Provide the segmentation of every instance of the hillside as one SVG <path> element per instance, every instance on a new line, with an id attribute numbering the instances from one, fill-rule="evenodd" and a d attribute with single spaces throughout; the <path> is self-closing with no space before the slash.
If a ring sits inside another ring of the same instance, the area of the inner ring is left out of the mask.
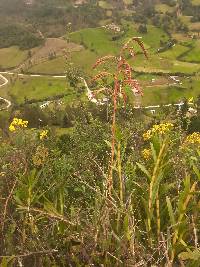
<path id="1" fill-rule="evenodd" d="M 0 0 L 0 222 L 0 267 L 182 267 L 200 267 L 200 61 L 200 0 Z"/>

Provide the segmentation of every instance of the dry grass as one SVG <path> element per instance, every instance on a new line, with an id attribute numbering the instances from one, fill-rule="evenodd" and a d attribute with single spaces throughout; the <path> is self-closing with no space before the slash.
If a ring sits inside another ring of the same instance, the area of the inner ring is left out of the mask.
<path id="1" fill-rule="evenodd" d="M 34 62 L 37 62 L 41 60 L 41 59 L 45 59 L 48 58 L 49 54 L 52 53 L 56 53 L 56 56 L 59 56 L 64 54 L 68 52 L 72 52 L 79 51 L 82 49 L 82 46 L 73 43 L 69 43 L 65 40 L 57 38 L 48 38 L 43 46 L 38 50 L 36 52 L 31 59 L 33 63 Z"/>
<path id="2" fill-rule="evenodd" d="M 26 70 L 36 65 L 47 61 L 50 57 L 52 54 L 54 58 L 63 56 L 71 52 L 76 52 L 81 51 L 83 47 L 80 45 L 71 42 L 67 42 L 66 40 L 59 38 L 47 38 L 44 45 L 34 50 L 32 50 L 32 54 L 31 58 L 27 59 L 24 63 L 19 66 L 18 69 L 21 69 Z"/>

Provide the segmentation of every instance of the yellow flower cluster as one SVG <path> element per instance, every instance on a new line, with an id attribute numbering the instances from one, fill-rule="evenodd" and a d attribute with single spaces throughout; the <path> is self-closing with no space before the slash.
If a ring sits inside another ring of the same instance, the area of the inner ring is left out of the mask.
<path id="1" fill-rule="evenodd" d="M 50 131 L 46 130 L 43 130 L 40 134 L 39 138 L 41 139 L 39 140 L 42 140 L 48 137 L 48 132 Z"/>
<path id="2" fill-rule="evenodd" d="M 9 131 L 13 132 L 20 128 L 26 128 L 28 124 L 28 121 L 23 121 L 22 119 L 14 118 L 9 127 Z"/>
<path id="3" fill-rule="evenodd" d="M 145 149 L 142 151 L 142 155 L 145 160 L 147 160 L 151 158 L 151 150 L 149 149 Z"/>
<path id="4" fill-rule="evenodd" d="M 199 132 L 195 132 L 192 134 L 187 136 L 187 139 L 186 137 L 185 143 L 190 144 L 199 144 L 200 146 L 200 133 Z"/>
<path id="5" fill-rule="evenodd" d="M 153 127 L 145 133 L 143 135 L 144 140 L 148 140 L 152 138 L 154 135 L 155 134 L 160 134 L 162 135 L 170 131 L 174 126 L 172 123 L 160 123 L 162 124 L 154 125 L 153 126 Z"/>

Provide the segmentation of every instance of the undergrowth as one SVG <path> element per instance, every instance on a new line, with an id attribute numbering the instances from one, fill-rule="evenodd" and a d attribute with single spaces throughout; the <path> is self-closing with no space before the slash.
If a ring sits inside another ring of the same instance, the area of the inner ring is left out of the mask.
<path id="1" fill-rule="evenodd" d="M 97 118 L 83 107 L 77 117 L 77 121 L 71 134 L 56 136 L 51 128 L 37 129 L 29 128 L 28 121 L 17 118 L 13 118 L 8 129 L 1 134 L 0 161 L 0 193 L 1 199 L 0 252 L 1 266 L 148 266 L 200 266 L 199 231 L 199 213 L 200 203 L 199 192 L 200 172 L 199 168 L 200 148 L 200 132 L 189 133 L 190 122 L 187 117 L 187 113 L 174 112 L 155 118 L 149 118 L 141 110 L 135 111 L 128 103 L 127 97 L 129 90 L 135 94 L 142 94 L 138 83 L 132 76 L 132 70 L 126 59 L 130 55 L 135 56 L 133 48 L 135 40 L 139 45 L 146 56 L 146 51 L 138 38 L 134 38 L 124 46 L 118 57 L 107 57 L 101 59 L 94 65 L 102 68 L 92 81 L 92 86 L 101 88 L 93 91 L 94 96 L 105 94 L 110 102 L 107 108 L 107 116 Z M 195 106 L 198 112 L 200 107 Z"/>

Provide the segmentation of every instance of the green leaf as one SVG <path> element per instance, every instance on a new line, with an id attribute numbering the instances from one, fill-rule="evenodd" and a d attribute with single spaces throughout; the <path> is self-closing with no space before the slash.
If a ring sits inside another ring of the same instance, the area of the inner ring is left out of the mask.
<path id="1" fill-rule="evenodd" d="M 154 143 L 150 143 L 152 154 L 154 161 L 155 163 L 157 160 L 156 149 L 155 151 L 153 144 Z"/>
<path id="2" fill-rule="evenodd" d="M 149 179 L 150 182 L 151 180 L 151 175 L 150 174 L 145 167 L 145 166 L 139 163 L 136 163 L 140 170 L 145 174 L 146 174 Z"/>
<path id="3" fill-rule="evenodd" d="M 193 169 L 199 180 L 200 182 L 200 172 L 198 168 L 194 165 L 193 164 Z"/>
<path id="4" fill-rule="evenodd" d="M 44 205 L 44 209 L 48 212 L 54 215 L 60 216 L 61 215 L 58 210 L 54 207 L 54 204 L 49 201 L 47 202 L 45 202 Z"/>
<path id="5" fill-rule="evenodd" d="M 115 135 L 117 141 L 120 142 L 122 140 L 123 136 L 123 135 L 121 131 L 120 127 L 116 126 Z"/>
<path id="6" fill-rule="evenodd" d="M 0 265 L 0 267 L 7 267 L 11 265 L 9 263 L 16 257 L 14 256 L 10 256 L 8 257 L 3 257 L 2 261 Z"/>
<path id="7" fill-rule="evenodd" d="M 157 193 L 159 188 L 160 183 L 163 177 L 163 175 L 161 172 L 157 177 L 157 178 L 154 184 L 153 183 L 152 198 L 152 207 L 154 205 L 156 198 Z"/>
<path id="8" fill-rule="evenodd" d="M 179 195 L 178 206 L 178 211 L 180 215 L 183 211 L 183 207 L 185 199 L 188 195 L 190 192 L 190 176 L 186 176 L 184 182 L 184 188 L 183 193 L 182 191 Z"/>
<path id="9" fill-rule="evenodd" d="M 200 259 L 200 250 L 196 249 L 197 250 L 187 252 L 183 252 L 178 255 L 179 258 L 184 261 L 185 260 L 192 260 L 199 261 Z"/>
<path id="10" fill-rule="evenodd" d="M 125 233 L 129 232 L 129 218 L 128 214 L 126 214 L 123 221 L 123 228 L 125 232 Z"/>
<path id="11" fill-rule="evenodd" d="M 175 218 L 172 207 L 171 202 L 169 197 L 166 197 L 167 206 L 170 218 L 171 224 L 173 227 L 176 223 Z"/>

